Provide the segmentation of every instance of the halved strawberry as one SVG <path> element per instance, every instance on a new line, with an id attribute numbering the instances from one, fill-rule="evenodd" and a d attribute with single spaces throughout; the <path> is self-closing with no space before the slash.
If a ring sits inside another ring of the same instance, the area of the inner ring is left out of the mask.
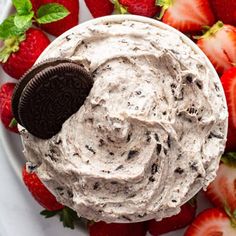
<path id="1" fill-rule="evenodd" d="M 219 74 L 221 74 L 228 69 L 236 65 L 236 27 L 229 25 L 225 25 L 221 22 L 219 21 L 202 36 L 201 36 L 196 44 L 200 47 L 210 60 Z"/>
<path id="2" fill-rule="evenodd" d="M 222 210 L 215 208 L 211 208 L 213 209 L 208 209 L 199 214 L 185 233 L 184 236 L 235 236 L 236 234 L 235 222 L 235 218 L 231 218 L 231 220 Z"/>
<path id="3" fill-rule="evenodd" d="M 176 215 L 171 217 L 165 218 L 161 221 L 158 221 L 152 220 L 148 222 L 148 230 L 152 236 L 157 236 L 161 234 L 167 233 L 175 230 L 183 228 L 190 224 L 194 219 L 196 212 L 197 207 L 196 203 L 196 199 L 195 198 L 190 201 L 182 206 L 181 209 L 180 213 Z"/>
<path id="4" fill-rule="evenodd" d="M 204 26 L 210 26 L 214 23 L 215 19 L 210 7 L 208 0 L 194 0 L 190 1 L 184 0 L 157 0 L 157 4 L 162 7 L 162 11 L 160 17 L 164 23 L 168 24 L 177 29 L 181 31 L 186 33 L 191 32 L 201 31 Z"/>
<path id="5" fill-rule="evenodd" d="M 222 157 L 222 162 L 217 172 L 217 176 L 213 182 L 208 186 L 206 193 L 206 195 L 209 199 L 214 205 L 223 209 L 225 209 L 225 207 L 231 211 L 232 211 L 236 210 L 236 153 L 228 153 L 228 154 Z"/>
<path id="6" fill-rule="evenodd" d="M 226 71 L 221 78 L 221 80 L 225 93 L 228 107 L 229 115 L 229 124 L 227 142 L 226 149 L 229 151 L 236 151 L 236 67 L 235 67 Z"/>

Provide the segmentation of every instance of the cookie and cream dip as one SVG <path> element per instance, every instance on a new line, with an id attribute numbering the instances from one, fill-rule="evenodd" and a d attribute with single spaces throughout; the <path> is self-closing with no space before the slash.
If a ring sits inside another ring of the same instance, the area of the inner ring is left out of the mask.
<path id="1" fill-rule="evenodd" d="M 23 129 L 21 132 L 24 145 L 24 154 L 29 162 L 37 166 L 36 171 L 38 175 L 60 202 L 76 210 L 79 215 L 96 221 L 101 220 L 109 222 L 135 222 L 153 218 L 160 219 L 178 213 L 180 206 L 215 178 L 220 158 L 225 146 L 228 114 L 224 94 L 218 77 L 204 55 L 193 48 L 193 44 L 184 36 L 161 23 L 141 17 L 125 16 L 121 17 L 108 17 L 79 26 L 65 33 L 48 47 L 41 57 L 40 61 L 50 58 L 60 57 L 69 58 L 83 65 L 93 76 L 94 84 L 83 106 L 63 124 L 61 131 L 50 139 L 44 140 L 35 137 Z"/>

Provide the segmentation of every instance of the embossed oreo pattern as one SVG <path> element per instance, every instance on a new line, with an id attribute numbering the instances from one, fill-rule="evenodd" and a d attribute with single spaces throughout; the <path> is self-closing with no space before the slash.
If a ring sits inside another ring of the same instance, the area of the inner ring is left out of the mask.
<path id="1" fill-rule="evenodd" d="M 12 108 L 13 114 L 16 120 L 21 124 L 21 122 L 18 113 L 18 108 L 20 99 L 22 92 L 30 80 L 34 78 L 35 75 L 41 71 L 46 68 L 55 66 L 61 63 L 67 62 L 76 63 L 69 59 L 52 58 L 44 61 L 36 65 L 35 65 L 24 74 L 16 85 L 14 91 L 12 98 Z"/>
<path id="2" fill-rule="evenodd" d="M 92 87 L 92 79 L 85 69 L 78 65 L 69 62 L 67 63 L 61 63 L 53 67 L 49 67 L 36 74 L 33 79 L 30 80 L 22 92 L 21 97 L 19 102 L 18 113 L 21 124 L 32 134 L 42 139 L 47 139 L 59 132 L 65 120 L 69 118 L 74 113 L 82 106 Z"/>

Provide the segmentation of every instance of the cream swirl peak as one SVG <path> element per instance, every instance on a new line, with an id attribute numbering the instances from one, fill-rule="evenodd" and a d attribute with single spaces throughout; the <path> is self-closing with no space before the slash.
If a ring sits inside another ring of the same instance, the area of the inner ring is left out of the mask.
<path id="1" fill-rule="evenodd" d="M 25 148 L 24 152 L 28 161 L 37 166 L 37 174 L 55 195 L 60 202 L 76 210 L 79 215 L 96 221 L 101 220 L 112 222 L 133 222 L 154 218 L 159 219 L 177 213 L 181 205 L 213 180 L 225 145 L 227 124 L 227 108 L 222 88 L 219 80 L 204 56 L 196 52 L 175 32 L 150 23 L 133 20 L 91 23 L 84 27 L 77 27 L 65 34 L 53 43 L 40 59 L 44 61 L 48 56 L 69 58 L 81 64 L 93 74 L 94 85 L 83 106 L 63 124 L 61 131 L 49 140 L 41 140 L 22 130 L 22 136 Z"/>

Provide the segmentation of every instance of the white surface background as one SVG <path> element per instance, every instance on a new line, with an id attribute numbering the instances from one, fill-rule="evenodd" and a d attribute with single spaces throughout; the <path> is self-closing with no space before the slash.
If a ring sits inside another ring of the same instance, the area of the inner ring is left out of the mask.
<path id="1" fill-rule="evenodd" d="M 31 196 L 24 186 L 21 179 L 21 168 L 25 161 L 22 152 L 22 148 L 19 136 L 9 132 L 0 124 L 0 210 L 0 236 L 57 236 L 82 236 L 89 235 L 80 227 L 74 230 L 66 229 L 65 230 L 57 217 L 49 219 L 45 219 L 38 214 L 42 209 Z M 6 17 L 9 12 L 11 1 L 9 0 L 0 0 L 0 22 Z M 80 22 L 83 22 L 92 18 L 83 0 L 80 0 Z M 0 67 L 0 85 L 6 81 L 14 81 L 2 71 Z M 179 231 L 166 234 L 166 236 L 183 236 L 184 229 Z M 199 210 L 208 205 L 200 196 L 199 202 L 201 206 Z"/>

